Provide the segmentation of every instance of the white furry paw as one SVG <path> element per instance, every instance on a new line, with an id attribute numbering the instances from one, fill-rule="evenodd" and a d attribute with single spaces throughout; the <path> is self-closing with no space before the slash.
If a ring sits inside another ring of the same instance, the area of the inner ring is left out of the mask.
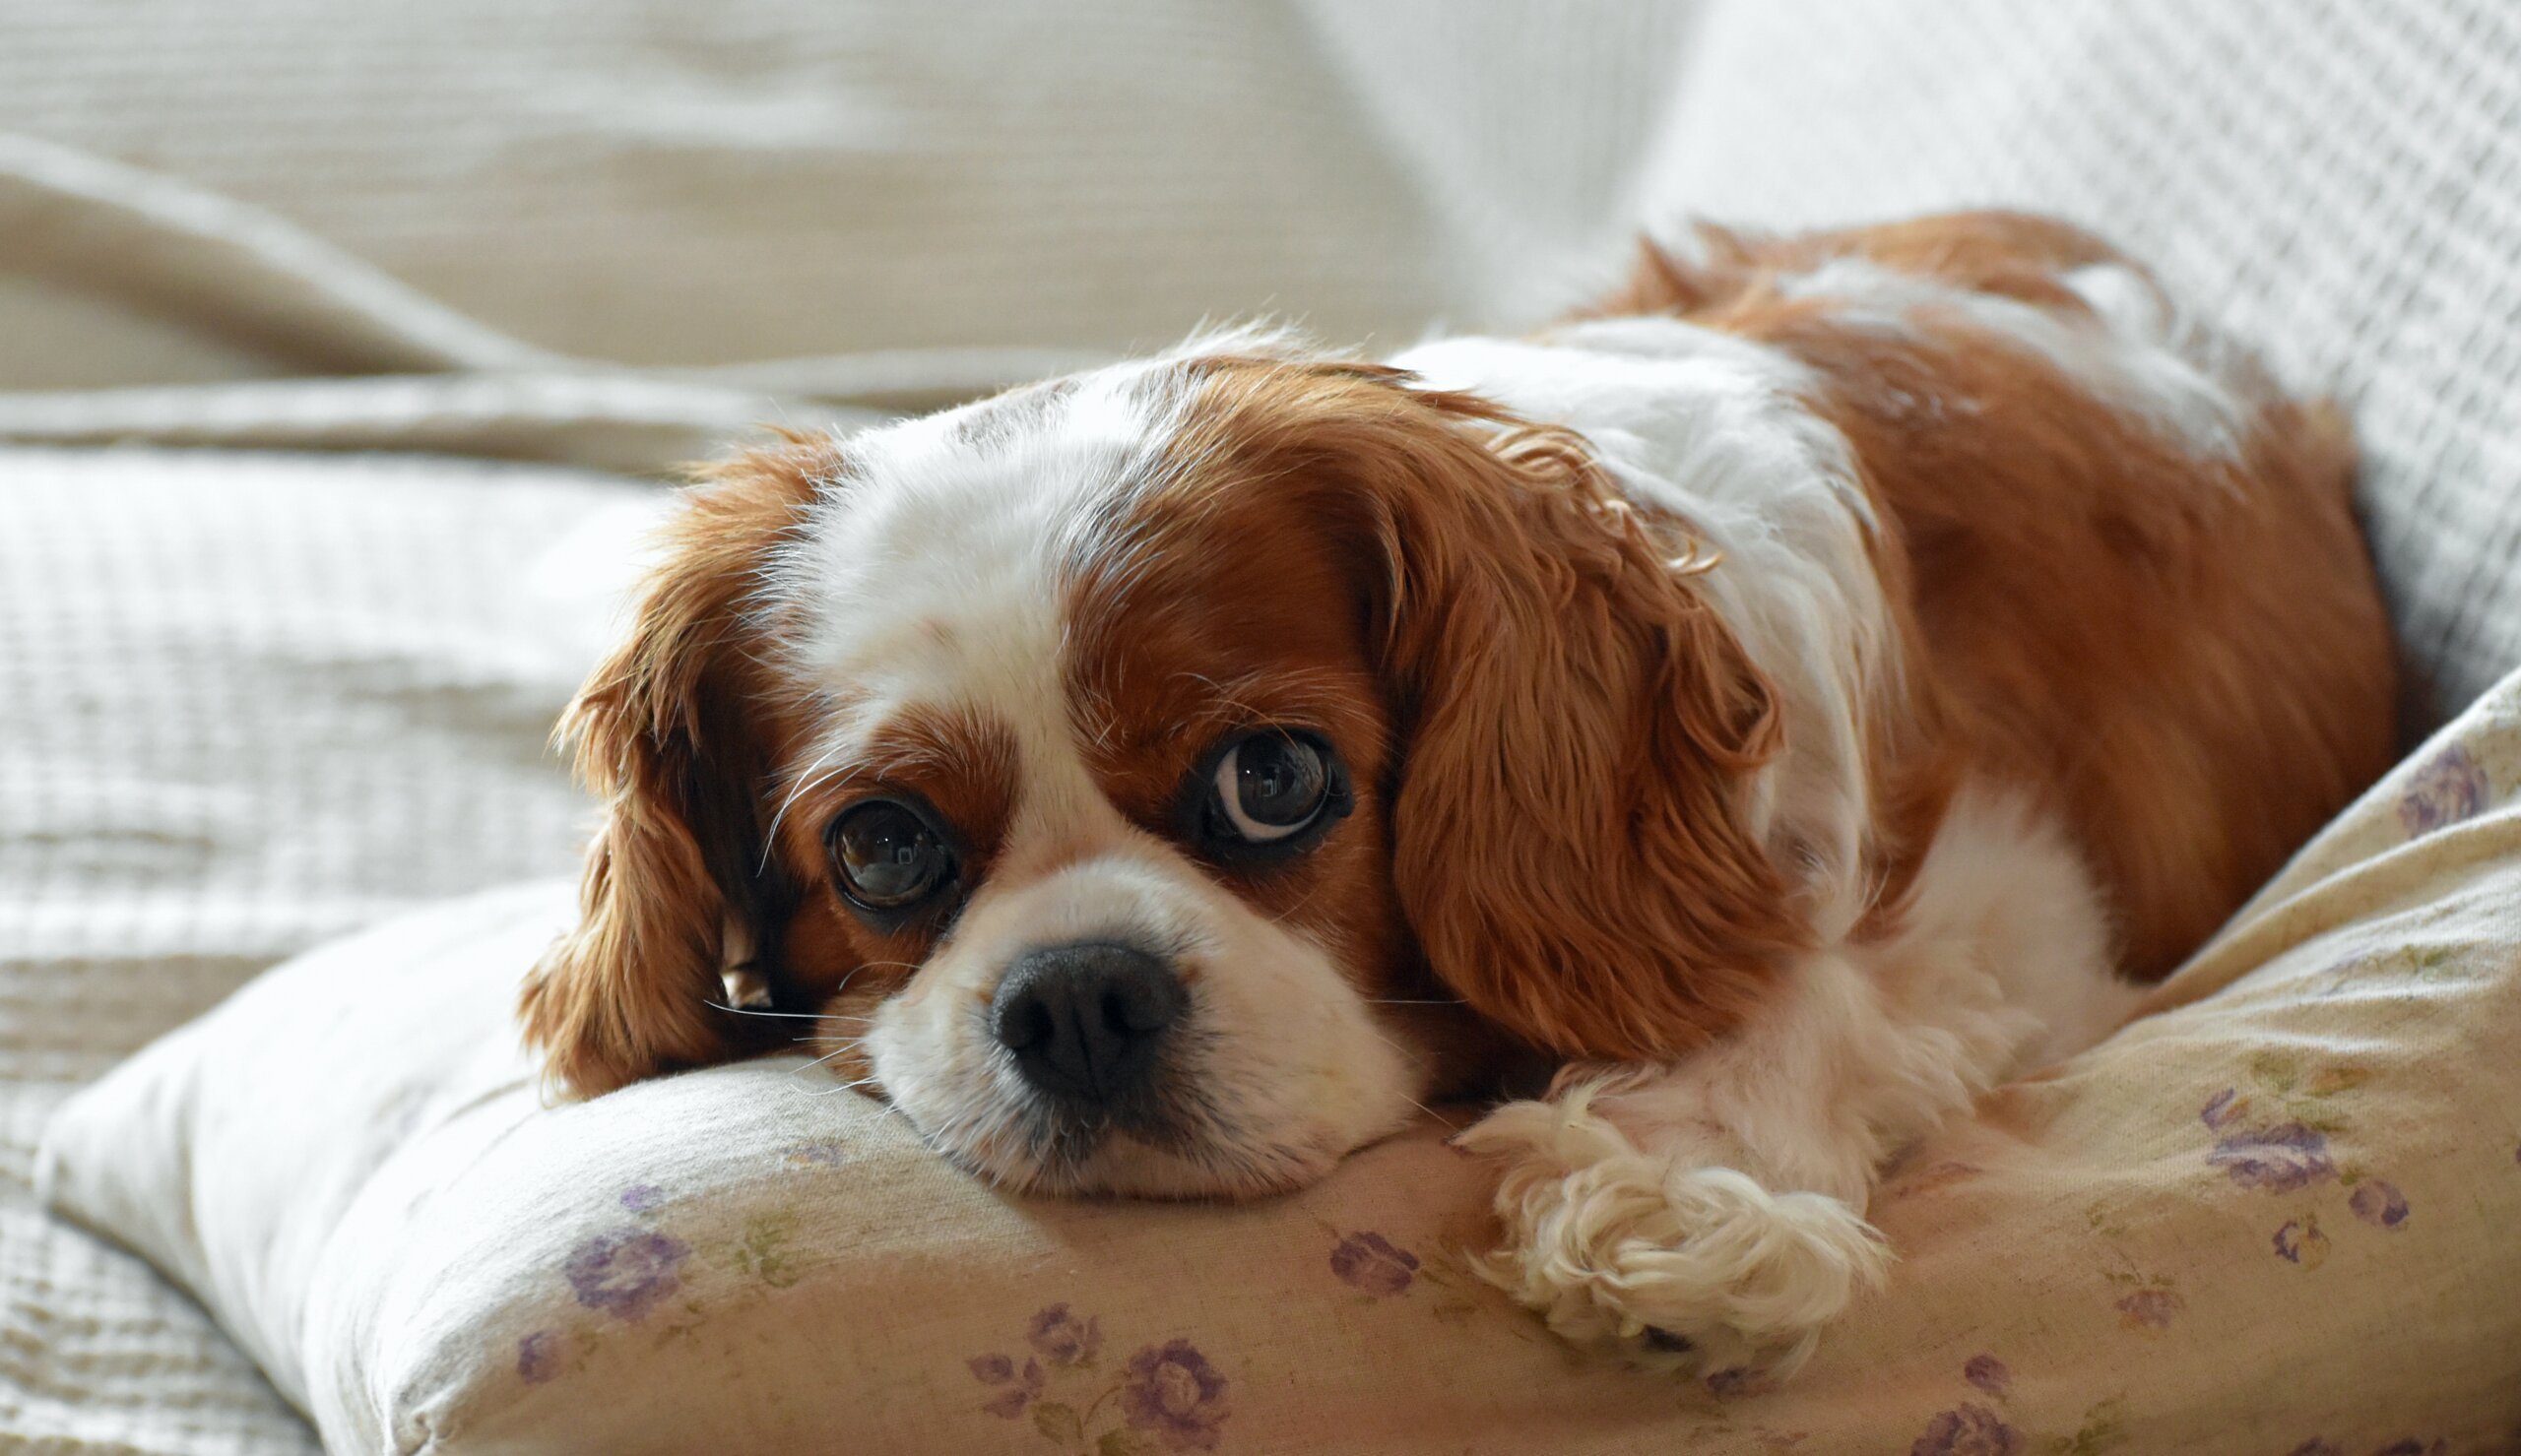
<path id="1" fill-rule="evenodd" d="M 1743 1172 L 1641 1153 L 1617 1126 L 1588 1110 L 1589 1094 L 1579 1090 L 1558 1101 L 1510 1103 L 1455 1138 L 1465 1150 L 1505 1162 L 1494 1205 L 1506 1231 L 1502 1246 L 1473 1262 L 1482 1276 L 1544 1316 L 1551 1330 L 1579 1344 L 1621 1344 L 1639 1361 L 1670 1368 L 1757 1368 L 1787 1374 L 1811 1355 L 1823 1330 L 1864 1291 L 1880 1285 L 1891 1257 L 1879 1234 L 1844 1201 L 1812 1192 L 1772 1193 Z"/>

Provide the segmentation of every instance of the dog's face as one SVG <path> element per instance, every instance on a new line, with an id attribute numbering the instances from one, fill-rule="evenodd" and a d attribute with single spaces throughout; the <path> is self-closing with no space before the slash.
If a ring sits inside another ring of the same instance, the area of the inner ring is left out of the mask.
<path id="1" fill-rule="evenodd" d="M 1613 498 L 1578 443 L 1371 365 L 1211 353 L 1113 368 L 837 442 L 804 439 L 724 466 L 688 500 L 628 636 L 572 709 L 585 771 L 612 805 L 588 866 L 585 921 L 542 966 L 525 998 L 527 1028 L 579 1092 L 808 1040 L 837 1071 L 890 1099 L 939 1150 L 988 1178 L 1047 1191 L 1246 1195 L 1301 1183 L 1519 1047 L 1576 1056 L 1667 1056 L 1728 1024 L 1796 933 L 1742 788 L 1776 736 L 1766 684 L 1673 560 L 1677 544 Z"/>

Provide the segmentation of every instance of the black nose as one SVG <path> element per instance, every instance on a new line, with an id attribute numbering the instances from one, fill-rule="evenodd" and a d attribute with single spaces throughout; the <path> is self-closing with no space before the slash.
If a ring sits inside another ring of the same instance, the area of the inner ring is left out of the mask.
<path id="1" fill-rule="evenodd" d="M 1179 1017 L 1188 997 L 1166 962 L 1141 950 L 1108 942 L 1079 942 L 1035 948 L 1020 956 L 1003 976 L 993 1000 L 992 1026 L 999 1041 L 1012 1051 L 1024 1079 L 1036 1089 L 1062 1099 L 1109 1106 L 1143 1085 L 1156 1062 L 1166 1034 Z"/>

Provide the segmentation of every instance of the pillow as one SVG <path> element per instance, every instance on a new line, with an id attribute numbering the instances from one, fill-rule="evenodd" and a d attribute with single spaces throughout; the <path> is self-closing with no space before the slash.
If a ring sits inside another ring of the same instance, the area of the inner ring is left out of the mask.
<path id="1" fill-rule="evenodd" d="M 1482 1237 L 1484 1178 L 1430 1123 L 1363 1153 L 1315 1189 L 1245 1207 L 1035 1201 L 995 1192 L 941 1166 L 895 1116 L 825 1076 L 804 1052 L 651 1081 L 585 1104 L 547 1108 L 508 1019 L 516 978 L 571 912 L 564 884 L 462 900 L 283 965 L 67 1103 L 48 1131 L 41 1171 L 52 1206 L 138 1248 L 203 1299 L 340 1452 L 1030 1451 L 1034 1452 L 1840 1450 L 1990 1453 L 2257 1449 L 2344 1455 L 2468 1449 L 2510 1435 L 2521 1408 L 2521 677 L 2513 677 L 2367 794 L 2155 998 L 2161 1011 L 2058 1068 L 2008 1087 L 1904 1160 L 1874 1209 L 1903 1259 L 1894 1280 L 1781 1388 L 1731 1372 L 1690 1385 L 1578 1357 L 1466 1274 L 1458 1250 Z"/>

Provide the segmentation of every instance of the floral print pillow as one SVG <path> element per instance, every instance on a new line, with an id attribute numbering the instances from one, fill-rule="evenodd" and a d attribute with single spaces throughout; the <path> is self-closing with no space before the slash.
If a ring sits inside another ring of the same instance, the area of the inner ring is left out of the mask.
<path id="1" fill-rule="evenodd" d="M 1892 1281 L 1787 1384 L 1735 1370 L 1685 1383 L 1574 1355 L 1466 1271 L 1486 1214 L 1481 1171 L 1449 1151 L 1435 1122 L 1366 1152 L 1317 1189 L 1241 1207 L 1031 1201 L 992 1192 L 942 1165 L 897 1120 L 796 1056 L 662 1079 L 588 1104 L 548 1108 L 507 1028 L 514 978 L 570 911 L 565 887 L 458 906 L 292 963 L 84 1094 L 65 1110 L 46 1152 L 54 1200 L 185 1279 L 342 1451 L 1003 1452 L 1113 1456 L 1186 1452 L 1908 1452 L 1915 1456 L 2079 1456 L 2192 1451 L 2388 1456 L 2511 1449 L 2521 1424 L 2521 678 L 2487 698 L 2354 807 L 2153 999 L 2154 1012 L 2080 1058 L 1991 1094 L 1977 1115 L 1904 1155 L 1872 1210 L 1902 1258 Z M 271 1054 L 321 1030 L 367 1051 L 303 1067 Z"/>

